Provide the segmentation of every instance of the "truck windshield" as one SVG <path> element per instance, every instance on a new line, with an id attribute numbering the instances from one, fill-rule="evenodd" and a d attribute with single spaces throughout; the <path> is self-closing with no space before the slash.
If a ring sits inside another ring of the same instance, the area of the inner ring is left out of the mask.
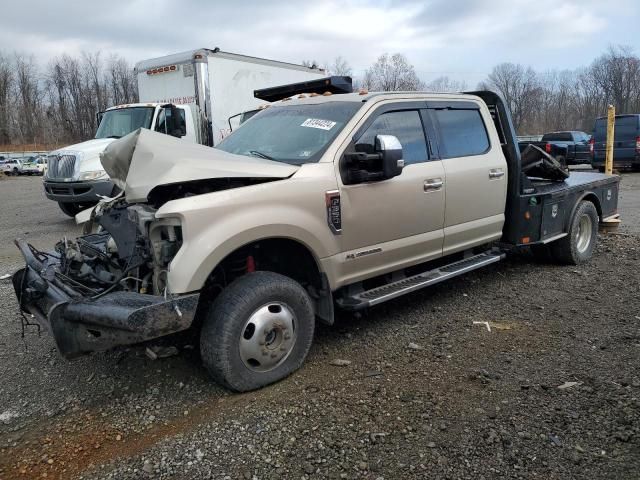
<path id="1" fill-rule="evenodd" d="M 216 148 L 230 153 L 248 156 L 254 156 L 286 163 L 298 165 L 317 162 L 336 136 L 362 105 L 360 102 L 335 101 L 321 104 L 285 105 L 271 106 L 258 113 L 222 141 Z"/>
<path id="2" fill-rule="evenodd" d="M 130 107 L 105 111 L 95 136 L 96 139 L 105 138 L 120 138 L 140 128 L 150 129 L 155 107 Z"/>

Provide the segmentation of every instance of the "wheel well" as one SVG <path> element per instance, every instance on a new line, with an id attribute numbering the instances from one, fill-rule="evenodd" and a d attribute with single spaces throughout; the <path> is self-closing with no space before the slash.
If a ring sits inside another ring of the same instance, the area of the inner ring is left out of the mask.
<path id="1" fill-rule="evenodd" d="M 237 278 L 255 270 L 268 271 L 282 274 L 298 282 L 306 289 L 315 305 L 317 315 L 326 323 L 333 323 L 333 303 L 331 291 L 325 274 L 320 271 L 319 266 L 313 254 L 305 245 L 295 240 L 287 238 L 269 238 L 252 242 L 237 249 L 225 257 L 210 274 L 201 292 L 201 298 L 206 298 L 207 304 L 213 301 L 222 290 Z"/>
<path id="2" fill-rule="evenodd" d="M 582 201 L 589 201 L 594 204 L 595 207 L 597 211 L 599 217 L 602 218 L 602 209 L 600 203 L 600 201 L 596 194 L 591 192 L 584 196 L 581 200 Z"/>

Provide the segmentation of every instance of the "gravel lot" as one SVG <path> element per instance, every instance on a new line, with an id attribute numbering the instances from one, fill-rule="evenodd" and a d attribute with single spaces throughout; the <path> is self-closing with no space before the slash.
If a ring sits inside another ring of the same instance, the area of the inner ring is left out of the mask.
<path id="1" fill-rule="evenodd" d="M 638 479 L 640 470 L 640 185 L 640 174 L 625 174 L 620 204 L 624 225 L 617 234 L 602 236 L 593 262 L 581 267 L 561 267 L 536 263 L 526 254 L 512 256 L 506 261 L 371 310 L 365 317 L 341 316 L 334 327 L 320 326 L 308 361 L 300 371 L 279 384 L 244 395 L 230 394 L 210 381 L 199 362 L 194 339 L 186 335 L 171 338 L 168 344 L 178 347 L 180 355 L 151 361 L 140 346 L 66 362 L 58 356 L 51 338 L 30 328 L 22 340 L 18 311 L 9 280 L 0 280 L 0 480 L 35 478 L 61 479 L 324 478 L 439 478 Z M 60 237 L 77 235 L 79 229 L 42 195 L 41 178 L 19 178 L 0 180 L 0 275 L 11 272 L 22 263 L 12 238 L 23 235 L 40 248 L 51 247 Z M 331 365 L 337 359 L 350 361 L 346 366 Z"/>

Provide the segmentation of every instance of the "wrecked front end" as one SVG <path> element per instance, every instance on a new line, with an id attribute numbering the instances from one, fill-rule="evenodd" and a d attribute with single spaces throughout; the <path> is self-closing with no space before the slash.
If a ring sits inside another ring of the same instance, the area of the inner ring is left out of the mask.
<path id="1" fill-rule="evenodd" d="M 286 178 L 294 174 L 299 167 L 278 162 L 232 154 L 200 145 L 190 145 L 167 135 L 140 129 L 110 144 L 101 155 L 101 163 L 110 177 L 123 191 L 120 197 L 101 201 L 91 214 L 89 233 L 73 240 L 62 239 L 52 252 L 42 252 L 23 241 L 15 241 L 26 261 L 26 266 L 14 274 L 13 283 L 21 310 L 33 316 L 40 326 L 51 332 L 61 353 L 68 358 L 95 351 L 103 351 L 116 346 L 133 344 L 163 336 L 189 328 L 194 320 L 199 293 L 172 295 L 168 283 L 169 265 L 183 243 L 181 217 L 156 218 L 156 212 L 167 202 Z M 31 322 L 26 315 L 22 321 Z"/>
<path id="2" fill-rule="evenodd" d="M 15 240 L 27 264 L 13 276 L 13 284 L 21 310 L 33 316 L 38 325 L 51 333 L 61 354 L 68 359 L 91 352 L 108 350 L 116 346 L 135 344 L 184 330 L 190 327 L 195 316 L 199 294 L 172 295 L 167 292 L 167 275 L 169 263 L 182 243 L 181 229 L 178 220 L 156 220 L 153 208 L 147 205 L 130 205 L 122 199 L 99 205 L 93 215 L 94 232 L 72 240 L 64 239 L 56 244 L 54 252 L 41 252 L 22 240 Z"/>

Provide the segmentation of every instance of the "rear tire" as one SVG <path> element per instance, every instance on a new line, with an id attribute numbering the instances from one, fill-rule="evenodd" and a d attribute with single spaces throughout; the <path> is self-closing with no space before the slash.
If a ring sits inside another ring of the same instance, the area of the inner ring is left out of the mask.
<path id="1" fill-rule="evenodd" d="M 62 212 L 69 216 L 70 217 L 75 217 L 79 212 L 83 210 L 83 208 L 80 204 L 76 203 L 65 203 L 59 202 L 58 204 Z"/>
<path id="2" fill-rule="evenodd" d="M 583 263 L 589 260 L 592 256 L 597 240 L 597 233 L 599 220 L 597 211 L 595 205 L 589 201 L 582 201 L 576 209 L 569 228 L 568 235 L 550 244 L 552 256 L 558 263 L 575 265 Z"/>
<path id="3" fill-rule="evenodd" d="M 272 272 L 260 271 L 247 274 L 235 280 L 217 297 L 204 318 L 200 339 L 201 355 L 205 368 L 216 381 L 229 389 L 241 392 L 257 389 L 285 378 L 300 367 L 308 354 L 314 336 L 315 320 L 312 302 L 306 290 L 298 283 L 288 277 Z"/>

